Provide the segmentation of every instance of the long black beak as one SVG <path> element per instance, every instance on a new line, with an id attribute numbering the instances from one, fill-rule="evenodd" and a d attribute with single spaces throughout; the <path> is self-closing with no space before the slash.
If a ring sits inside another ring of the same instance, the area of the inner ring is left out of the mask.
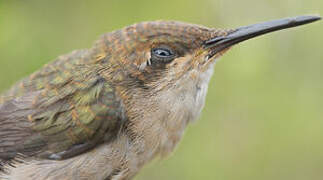
<path id="1" fill-rule="evenodd" d="M 256 24 L 248 26 L 241 27 L 237 29 L 225 36 L 219 36 L 206 41 L 204 45 L 207 49 L 208 48 L 212 47 L 212 53 L 213 55 L 231 46 L 241 42 L 261 35 L 272 32 L 284 29 L 302 25 L 316 21 L 321 19 L 321 17 L 317 16 L 297 16 L 299 17 L 280 19 Z"/>

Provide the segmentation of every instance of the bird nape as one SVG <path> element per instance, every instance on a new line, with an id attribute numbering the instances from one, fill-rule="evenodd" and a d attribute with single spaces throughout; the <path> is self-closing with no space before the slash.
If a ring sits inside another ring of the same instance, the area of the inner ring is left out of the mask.
<path id="1" fill-rule="evenodd" d="M 11 179 L 39 180 L 44 179 L 131 179 L 139 171 L 142 166 L 157 156 L 164 156 L 171 152 L 179 141 L 187 124 L 193 120 L 197 119 L 203 108 L 209 81 L 212 75 L 215 61 L 219 57 L 235 44 L 264 34 L 317 21 L 321 17 L 313 16 L 301 16 L 293 18 L 289 18 L 261 23 L 229 30 L 211 28 L 174 21 L 156 21 L 139 23 L 104 35 L 98 40 L 92 48 L 74 51 L 58 58 L 16 84 L 0 97 L 0 178 Z"/>

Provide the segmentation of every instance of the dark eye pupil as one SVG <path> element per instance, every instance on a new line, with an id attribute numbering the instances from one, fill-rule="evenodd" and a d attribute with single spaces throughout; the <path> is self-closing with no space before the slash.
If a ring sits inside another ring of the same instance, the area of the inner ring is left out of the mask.
<path id="1" fill-rule="evenodd" d="M 154 65 L 162 65 L 170 62 L 175 59 L 176 55 L 176 53 L 170 48 L 166 46 L 163 46 L 159 47 L 151 49 L 151 57 L 149 61 L 147 61 L 149 65 L 153 64 Z"/>
<path id="2" fill-rule="evenodd" d="M 162 57 L 168 57 L 173 55 L 173 54 L 170 50 L 166 49 L 154 49 L 153 52 L 155 55 Z"/>

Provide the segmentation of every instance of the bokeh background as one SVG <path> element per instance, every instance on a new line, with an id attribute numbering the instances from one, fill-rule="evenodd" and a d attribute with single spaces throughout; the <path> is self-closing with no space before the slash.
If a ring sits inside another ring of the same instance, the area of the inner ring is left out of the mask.
<path id="1" fill-rule="evenodd" d="M 199 121 L 189 126 L 183 139 L 174 154 L 162 161 L 156 160 L 149 164 L 136 176 L 136 180 L 194 180 L 198 179 L 211 180 L 319 180 L 323 179 L 323 44 L 323 21 L 305 26 L 261 37 L 241 44 L 222 57 L 218 64 L 210 85 L 205 108 Z M 323 1 L 319 0 L 192 0 L 165 0 L 159 1 L 143 0 L 0 0 L 0 91 L 7 89 L 16 81 L 36 70 L 59 55 L 78 49 L 90 47 L 99 35 L 139 21 L 162 19 L 179 20 L 213 27 L 230 28 L 283 17 L 305 14 L 323 14 Z"/>

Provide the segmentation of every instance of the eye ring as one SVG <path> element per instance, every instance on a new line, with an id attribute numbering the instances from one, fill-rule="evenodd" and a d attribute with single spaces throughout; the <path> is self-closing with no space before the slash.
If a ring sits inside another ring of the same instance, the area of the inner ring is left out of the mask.
<path id="1" fill-rule="evenodd" d="M 172 57 L 174 54 L 170 49 L 162 48 L 156 48 L 152 49 L 152 52 L 154 55 L 159 57 L 162 58 Z"/>
<path id="2" fill-rule="evenodd" d="M 161 47 L 152 48 L 151 51 L 151 63 L 168 63 L 172 61 L 176 56 L 176 53 L 170 48 L 166 46 L 159 46 Z"/>

